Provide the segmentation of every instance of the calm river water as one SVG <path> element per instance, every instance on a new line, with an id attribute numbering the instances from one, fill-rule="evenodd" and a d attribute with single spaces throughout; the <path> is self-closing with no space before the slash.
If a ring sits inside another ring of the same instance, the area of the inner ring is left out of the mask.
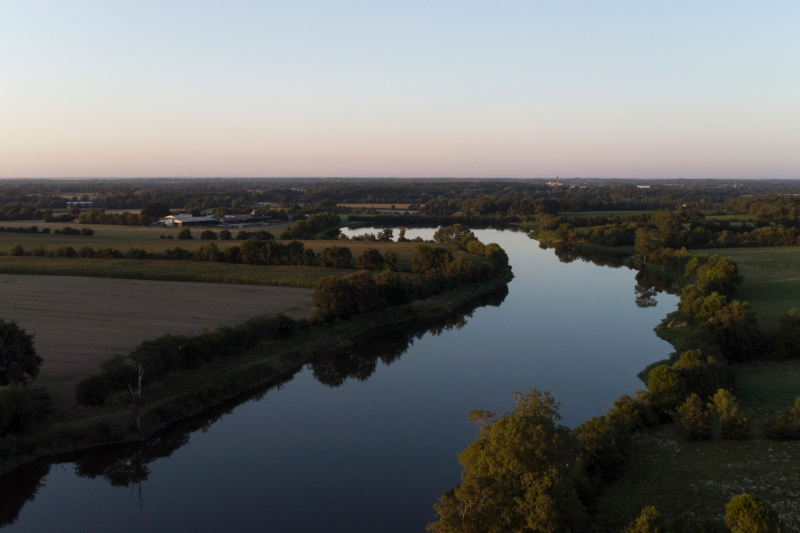
<path id="1" fill-rule="evenodd" d="M 552 250 L 542 250 L 523 233 L 482 229 L 475 232 L 481 242 L 498 242 L 509 254 L 515 277 L 508 287 L 446 320 L 389 332 L 358 344 L 346 353 L 320 359 L 280 385 L 169 430 L 141 445 L 96 450 L 29 465 L 0 480 L 0 523 L 7 532 L 174 532 L 421 532 L 434 517 L 433 503 L 460 480 L 457 456 L 474 438 L 477 428 L 466 421 L 470 409 L 502 411 L 513 407 L 511 392 L 534 388 L 550 391 L 562 404 L 563 423 L 572 426 L 606 411 L 615 399 L 642 386 L 635 375 L 650 363 L 666 357 L 672 347 L 657 338 L 652 329 L 677 303 L 676 297 L 659 293 L 656 307 L 638 307 L 635 300 L 636 272 L 625 268 L 610 268 L 582 261 L 562 263 Z M 406 236 L 430 238 L 434 230 L 409 230 Z"/>

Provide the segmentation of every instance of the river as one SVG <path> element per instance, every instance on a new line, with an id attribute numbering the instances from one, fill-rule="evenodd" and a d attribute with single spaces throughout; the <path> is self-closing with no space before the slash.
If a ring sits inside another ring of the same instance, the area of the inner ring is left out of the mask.
<path id="1" fill-rule="evenodd" d="M 644 308 L 635 302 L 636 271 L 598 265 L 578 259 L 567 264 L 519 231 L 476 230 L 479 240 L 499 243 L 509 255 L 515 278 L 502 290 L 444 320 L 387 332 L 359 342 L 345 353 L 320 358 L 280 384 L 168 430 L 142 444 L 94 450 L 28 465 L 0 479 L 0 524 L 5 532 L 172 532 L 422 532 L 435 517 L 432 504 L 459 481 L 458 455 L 475 437 L 477 428 L 466 421 L 470 409 L 507 410 L 513 407 L 511 392 L 534 388 L 549 391 L 561 402 L 562 423 L 573 427 L 592 416 L 603 414 L 616 398 L 643 386 L 635 375 L 647 365 L 668 356 L 672 346 L 657 338 L 652 328 L 678 303 L 676 297 L 660 292 Z M 433 229 L 410 229 L 406 236 L 430 238 Z"/>

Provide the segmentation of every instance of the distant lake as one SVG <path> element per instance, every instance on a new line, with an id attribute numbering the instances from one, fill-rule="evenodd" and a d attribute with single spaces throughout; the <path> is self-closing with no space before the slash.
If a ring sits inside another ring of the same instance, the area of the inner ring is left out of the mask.
<path id="1" fill-rule="evenodd" d="M 281 385 L 258 392 L 251 399 L 219 408 L 203 418 L 187 421 L 141 444 L 89 451 L 26 466 L 0 479 L 0 521 L 8 532 L 222 532 L 421 532 L 435 516 L 432 506 L 440 495 L 458 483 L 461 470 L 456 456 L 475 438 L 477 428 L 466 421 L 470 409 L 508 410 L 513 407 L 511 392 L 535 388 L 550 391 L 561 404 L 562 422 L 573 427 L 608 410 L 615 398 L 644 386 L 635 376 L 647 365 L 668 356 L 672 346 L 657 338 L 652 329 L 676 306 L 677 298 L 660 292 L 654 299 L 655 307 L 639 307 L 635 300 L 636 271 L 607 267 L 578 260 L 566 263 L 519 231 L 476 230 L 479 240 L 499 243 L 509 255 L 515 277 L 507 287 L 446 319 L 387 331 L 372 339 L 361 340 L 346 352 L 320 358 Z M 434 229 L 409 229 L 405 237 L 431 238 Z"/>

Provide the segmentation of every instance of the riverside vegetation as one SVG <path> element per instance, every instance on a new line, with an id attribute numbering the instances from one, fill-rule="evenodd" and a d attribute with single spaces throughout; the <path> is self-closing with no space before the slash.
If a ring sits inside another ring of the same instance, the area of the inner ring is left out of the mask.
<path id="1" fill-rule="evenodd" d="M 511 275 L 507 256 L 500 246 L 480 243 L 468 229 L 458 226 L 437 231 L 434 244 L 415 243 L 409 273 L 392 272 L 391 254 L 369 249 L 356 258 L 355 264 L 365 269 L 345 276 L 322 279 L 315 288 L 310 319 L 301 322 L 281 315 L 256 317 L 241 324 L 194 336 L 167 335 L 141 344 L 127 357 L 114 357 L 102 364 L 100 371 L 78 383 L 75 396 L 87 414 L 103 415 L 103 422 L 75 421 L 55 411 L 46 391 L 28 382 L 36 375 L 41 359 L 33 352 L 31 336 L 12 323 L 9 327 L 15 342 L 4 339 L 1 370 L 7 375 L 8 386 L 0 391 L 0 400 L 4 407 L 0 428 L 0 458 L 5 468 L 40 454 L 94 444 L 141 438 L 164 426 L 196 413 L 272 379 L 328 349 L 339 335 L 345 337 L 382 323 L 449 312 L 452 300 L 470 298 L 507 282 Z M 250 352 L 268 342 L 268 354 L 242 364 Z M 269 250 L 270 241 L 248 240 L 256 250 Z M 126 413 L 119 413 L 121 398 L 135 397 Z M 221 375 L 207 373 L 207 369 L 223 367 L 230 361 L 233 366 Z M 25 356 L 32 361 L 30 369 L 21 373 L 17 368 Z M 465 257 L 456 257 L 445 245 L 464 251 Z M 266 256 L 260 253 L 252 257 L 267 262 Z M 422 299 L 430 302 L 402 307 Z M 5 346 L 21 346 L 7 351 Z M 353 266 L 352 253 L 347 266 Z"/>
<path id="2" fill-rule="evenodd" d="M 482 424 L 477 440 L 458 457 L 464 469 L 461 484 L 443 496 L 435 508 L 440 518 L 428 527 L 434 532 L 501 531 L 581 531 L 587 528 L 592 516 L 599 519 L 604 530 L 622 529 L 624 517 L 643 497 L 630 498 L 635 485 L 626 487 L 625 473 L 632 454 L 647 454 L 636 446 L 674 420 L 688 442 L 700 442 L 717 437 L 734 443 L 751 439 L 754 425 L 760 427 L 763 439 L 800 440 L 800 397 L 784 406 L 785 413 L 755 421 L 743 415 L 737 395 L 738 364 L 800 359 L 796 342 L 800 333 L 800 320 L 795 309 L 782 314 L 777 330 L 762 332 L 752 308 L 734 298 L 742 278 L 734 261 L 709 254 L 690 255 L 685 248 L 674 249 L 684 231 L 677 215 L 670 213 L 636 217 L 633 243 L 639 255 L 630 257 L 629 262 L 669 277 L 682 296 L 677 311 L 670 314 L 656 331 L 677 348 L 670 359 L 653 364 L 641 374 L 647 386 L 633 397 L 622 396 L 604 417 L 593 418 L 572 431 L 558 424 L 558 405 L 549 394 L 534 390 L 515 394 L 517 408 L 496 418 L 495 412 L 472 411 L 469 418 Z M 727 504 L 724 525 L 708 508 L 661 517 L 655 508 L 645 506 L 640 516 L 626 527 L 625 531 L 664 531 L 679 532 L 726 531 L 779 531 L 781 518 L 767 502 L 742 493 Z M 551 238 L 559 243 L 561 253 L 576 246 L 576 234 L 562 223 Z M 798 512 L 780 501 L 784 527 L 795 530 L 799 527 Z M 657 493 L 662 502 L 666 496 L 671 511 L 685 494 Z M 769 462 L 767 449 L 762 445 L 763 467 Z M 622 512 L 617 503 L 623 494 L 627 501 Z M 658 223 L 655 228 L 645 226 L 653 221 Z"/>
<path id="3" fill-rule="evenodd" d="M 698 495 L 671 490 L 672 500 L 649 487 L 627 483 L 635 476 L 666 471 L 642 461 L 650 444 L 670 431 L 682 431 L 687 446 L 680 454 L 663 454 L 669 472 L 679 472 L 683 462 L 691 463 L 693 446 L 724 444 L 731 454 L 741 450 L 760 456 L 765 467 L 769 456 L 757 437 L 795 438 L 796 399 L 780 394 L 782 405 L 755 414 L 744 402 L 753 395 L 754 376 L 773 366 L 779 369 L 771 375 L 790 375 L 798 318 L 786 307 L 773 310 L 772 329 L 764 330 L 751 307 L 735 298 L 742 284 L 736 263 L 710 254 L 692 257 L 688 250 L 719 248 L 734 251 L 798 246 L 798 201 L 790 195 L 795 184 L 775 186 L 757 182 L 741 190 L 756 197 L 734 197 L 728 184 L 665 186 L 639 191 L 630 186 L 596 187 L 586 180 L 580 189 L 549 187 L 540 183 L 455 185 L 449 184 L 313 187 L 304 192 L 261 191 L 260 199 L 281 194 L 282 209 L 296 213 L 331 208 L 330 202 L 363 200 L 396 203 L 415 195 L 408 208 L 418 207 L 420 216 L 351 214 L 351 221 L 410 226 L 437 223 L 502 224 L 527 223 L 542 241 L 557 242 L 564 258 L 590 246 L 621 251 L 644 273 L 670 279 L 662 284 L 682 293 L 680 306 L 657 330 L 677 348 L 671 359 L 650 367 L 641 374 L 648 387 L 635 396 L 620 398 L 606 416 L 590 420 L 573 432 L 557 425 L 557 404 L 545 393 L 533 391 L 516 395 L 517 409 L 496 419 L 492 413 L 474 412 L 470 417 L 483 425 L 478 439 L 462 457 L 465 468 L 462 484 L 443 497 L 437 509 L 441 519 L 429 527 L 437 531 L 580 530 L 590 515 L 606 529 L 637 531 L 715 531 L 723 522 L 708 505 L 702 508 L 687 500 Z M 731 518 L 724 521 L 734 531 L 774 531 L 779 525 L 768 505 L 757 498 L 741 494 L 729 502 Z M 350 314 L 359 306 L 349 305 L 339 315 L 333 306 L 314 320 L 321 324 Z M 661 496 L 658 507 L 668 509 L 664 525 L 660 513 L 641 500 Z M 339 292 L 358 294 L 361 281 L 336 284 Z M 792 508 L 781 508 L 782 519 L 793 520 Z M 113 201 L 141 202 L 129 194 Z M 700 506 L 719 498 L 703 495 Z M 532 436 L 519 447 L 518 435 Z M 642 286 L 643 304 L 651 286 Z M 210 202 L 210 194 L 192 199 Z M 108 194 L 100 201 L 112 207 Z M 689 507 L 696 517 L 681 514 Z M 701 465 L 709 459 L 700 458 L 694 465 Z M 639 518 L 629 521 L 644 507 Z"/>

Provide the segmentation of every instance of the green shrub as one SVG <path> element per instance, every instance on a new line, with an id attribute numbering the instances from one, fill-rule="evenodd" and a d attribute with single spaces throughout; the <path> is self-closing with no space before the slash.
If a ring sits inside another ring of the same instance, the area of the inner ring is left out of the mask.
<path id="1" fill-rule="evenodd" d="M 37 387 L 30 387 L 22 385 L 13 385 L 0 388 L 0 439 L 10 434 L 20 434 L 26 431 L 32 424 L 45 418 L 52 410 L 52 399 L 44 389 Z"/>
<path id="2" fill-rule="evenodd" d="M 711 436 L 711 422 L 710 415 L 706 409 L 702 400 L 695 392 L 683 404 L 678 407 L 673 415 L 681 425 L 684 432 L 689 440 L 708 440 Z"/>
<path id="3" fill-rule="evenodd" d="M 178 235 L 178 239 L 186 240 L 193 239 L 192 234 L 190 229 L 188 228 L 182 228 L 179 233 Z"/>
<path id="4" fill-rule="evenodd" d="M 607 414 L 607 416 L 619 417 L 628 428 L 633 432 L 642 430 L 657 425 L 659 421 L 657 414 L 644 402 L 627 395 L 624 395 L 612 403 L 613 407 Z"/>
<path id="5" fill-rule="evenodd" d="M 25 252 L 22 246 L 18 244 L 12 246 L 9 252 L 10 257 L 11 256 L 24 256 Z"/>
<path id="6" fill-rule="evenodd" d="M 782 315 L 779 320 L 779 326 L 774 338 L 774 348 L 777 354 L 785 358 L 800 358 L 800 317 L 796 308 L 791 310 L 787 313 Z"/>
<path id="7" fill-rule="evenodd" d="M 209 229 L 202 231 L 200 235 L 200 239 L 205 240 L 215 240 L 219 239 L 217 233 Z"/>
<path id="8" fill-rule="evenodd" d="M 721 425 L 722 433 L 722 437 L 726 439 L 739 440 L 746 439 L 749 435 L 748 419 L 738 414 L 739 408 L 738 402 L 733 394 L 729 390 L 721 389 L 710 399 L 712 400 L 708 405 L 711 412 L 716 415 Z"/>
<path id="9" fill-rule="evenodd" d="M 769 504 L 748 494 L 741 494 L 731 499 L 725 508 L 725 523 L 730 529 L 732 533 L 780 533 L 780 526 L 778 517 Z"/>
<path id="10" fill-rule="evenodd" d="M 230 231 L 226 229 L 223 230 L 219 232 L 219 236 L 220 240 L 230 240 L 232 239 L 232 235 Z"/>
<path id="11" fill-rule="evenodd" d="M 787 413 L 782 414 L 767 421 L 764 430 L 765 436 L 771 439 L 787 441 L 800 440 L 800 396 L 795 401 L 794 407 Z"/>
<path id="12" fill-rule="evenodd" d="M 101 373 L 98 373 L 85 378 L 78 382 L 75 391 L 76 400 L 79 405 L 94 406 L 99 406 L 104 404 L 113 391 L 109 378 Z"/>
<path id="13" fill-rule="evenodd" d="M 624 529 L 625 533 L 657 533 L 659 530 L 660 516 L 657 510 L 652 505 L 644 508 L 639 516 Z"/>

